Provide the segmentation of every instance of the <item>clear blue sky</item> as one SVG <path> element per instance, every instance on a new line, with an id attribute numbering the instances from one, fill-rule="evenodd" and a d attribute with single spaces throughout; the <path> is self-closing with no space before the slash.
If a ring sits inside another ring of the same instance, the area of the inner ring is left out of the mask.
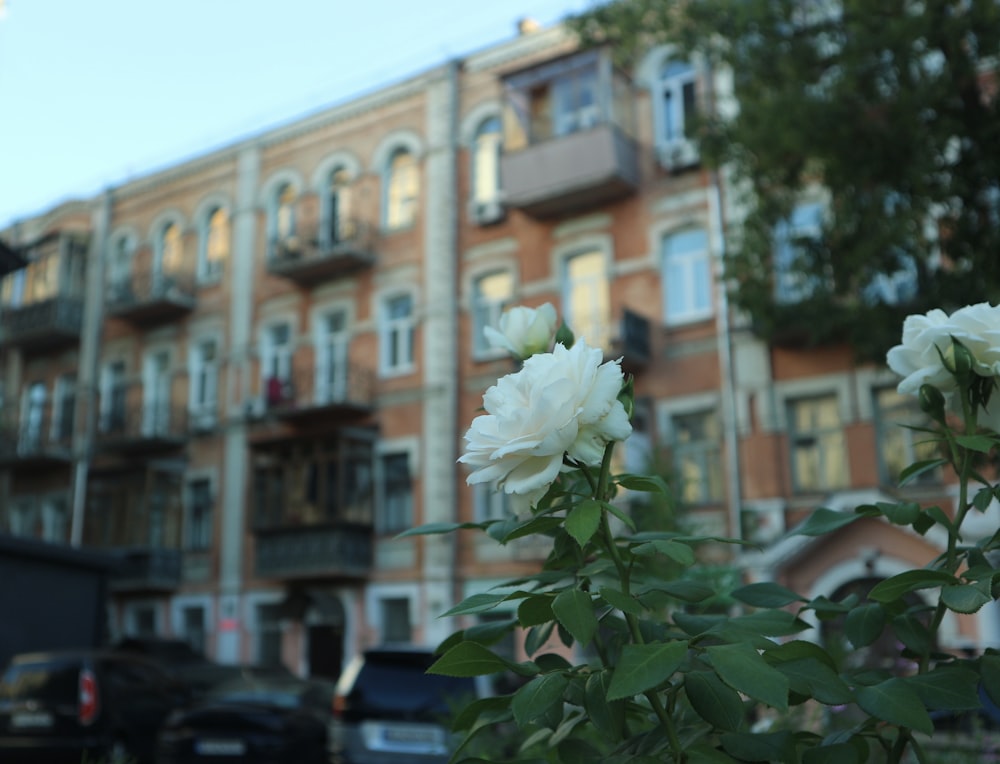
<path id="1" fill-rule="evenodd" d="M 70 198 L 90 195 L 107 186 L 229 143 L 236 139 L 403 78 L 444 61 L 515 36 L 517 19 L 528 15 L 547 26 L 595 4 L 590 0 L 226 0 L 0 0 L 0 228 Z"/>

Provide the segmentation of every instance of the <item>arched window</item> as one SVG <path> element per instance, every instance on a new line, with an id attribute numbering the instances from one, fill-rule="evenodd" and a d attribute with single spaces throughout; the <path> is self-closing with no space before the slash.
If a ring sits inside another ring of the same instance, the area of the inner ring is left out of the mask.
<path id="1" fill-rule="evenodd" d="M 610 342 L 610 293 L 604 253 L 598 250 L 589 250 L 566 258 L 564 265 L 563 294 L 563 314 L 566 322 L 577 338 L 584 338 L 589 346 L 607 348 Z"/>
<path id="2" fill-rule="evenodd" d="M 290 183 L 283 183 L 278 189 L 274 198 L 273 229 L 273 236 L 276 241 L 282 242 L 293 236 L 296 231 L 295 209 L 296 195 L 295 191 Z"/>
<path id="3" fill-rule="evenodd" d="M 501 123 L 499 117 L 490 117 L 482 122 L 476 132 L 472 148 L 472 197 L 477 204 L 494 202 L 498 199 L 500 187 L 499 169 L 500 151 L 502 143 Z"/>
<path id="4" fill-rule="evenodd" d="M 407 149 L 399 148 L 391 155 L 386 170 L 385 185 L 384 224 L 387 229 L 396 229 L 411 226 L 416 221 L 417 201 L 419 190 L 419 180 L 417 163 L 415 157 Z"/>
<path id="5" fill-rule="evenodd" d="M 110 247 L 107 274 L 107 283 L 109 291 L 109 297 L 113 300 L 126 298 L 130 292 L 131 273 L 133 249 L 133 243 L 130 237 L 126 235 L 121 235 L 114 239 Z"/>
<path id="6" fill-rule="evenodd" d="M 653 92 L 655 141 L 662 163 L 669 168 L 688 166 L 696 163 L 698 158 L 693 139 L 692 123 L 697 109 L 696 71 L 689 62 L 667 59 L 659 69 Z"/>
<path id="7" fill-rule="evenodd" d="M 176 272 L 180 268 L 182 260 L 182 244 L 180 227 L 175 223 L 167 223 L 161 230 L 157 248 L 157 271 L 164 274 Z"/>
<path id="8" fill-rule="evenodd" d="M 330 172 L 325 190 L 323 235 L 326 243 L 333 245 L 351 238 L 354 234 L 351 214 L 350 173 L 346 168 L 338 167 Z"/>
<path id="9" fill-rule="evenodd" d="M 203 280 L 215 280 L 221 276 L 225 261 L 228 259 L 231 245 L 229 220 L 226 212 L 223 208 L 215 206 L 206 213 L 203 223 L 199 263 L 199 278 Z"/>

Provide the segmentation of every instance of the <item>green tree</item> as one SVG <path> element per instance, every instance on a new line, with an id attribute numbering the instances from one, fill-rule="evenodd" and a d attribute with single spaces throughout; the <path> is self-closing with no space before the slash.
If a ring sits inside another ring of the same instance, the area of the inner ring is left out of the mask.
<path id="1" fill-rule="evenodd" d="M 852 344 L 861 358 L 879 358 L 897 341 L 900 320 L 908 314 L 1000 300 L 1000 100 L 995 97 L 1000 46 L 1000 4 L 990 0 L 757 0 L 617 0 L 569 20 L 586 44 L 612 44 L 621 63 L 629 63 L 655 43 L 675 44 L 681 56 L 696 55 L 709 66 L 732 72 L 738 111 L 721 117 L 706 96 L 697 138 L 704 163 L 730 171 L 749 215 L 729 233 L 727 263 L 734 305 L 750 315 L 755 331 L 771 341 L 813 344 L 844 340 Z M 776 231 L 791 214 L 804 189 L 819 184 L 826 192 L 820 236 L 791 242 L 798 297 L 793 304 L 775 299 L 772 265 Z"/>

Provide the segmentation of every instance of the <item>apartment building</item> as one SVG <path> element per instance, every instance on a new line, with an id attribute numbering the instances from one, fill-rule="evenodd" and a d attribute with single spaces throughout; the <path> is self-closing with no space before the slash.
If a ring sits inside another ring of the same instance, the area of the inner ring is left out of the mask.
<path id="1" fill-rule="evenodd" d="M 526 29 L 515 38 L 356 99 L 20 222 L 3 235 L 28 264 L 3 278 L 0 294 L 3 435 L 0 439 L 0 527 L 8 533 L 114 551 L 123 559 L 110 620 L 115 633 L 181 635 L 223 661 L 282 662 L 303 675 L 335 676 L 354 650 L 384 641 L 438 642 L 458 624 L 438 617 L 454 602 L 538 565 L 547 549 L 532 539 L 501 546 L 474 533 L 398 538 L 399 532 L 422 523 L 499 517 L 506 511 L 501 495 L 467 486 L 457 456 L 487 387 L 514 367 L 481 334 L 508 305 L 552 302 L 572 328 L 632 372 L 639 404 L 636 431 L 620 457 L 632 469 L 647 469 L 653 452 L 663 449 L 688 521 L 711 533 L 745 536 L 760 550 L 710 550 L 707 559 L 722 571 L 784 581 L 806 594 L 846 592 L 934 556 L 938 543 L 881 523 L 856 523 L 829 540 L 778 539 L 818 504 L 841 509 L 897 495 L 893 477 L 922 446 L 897 421 L 920 421 L 915 405 L 897 395 L 886 369 L 856 366 L 848 349 L 765 345 L 728 308 L 720 277 L 726 230 L 741 214 L 722 177 L 705 169 L 685 133 L 685 120 L 697 108 L 726 108 L 727 77 L 655 49 L 630 73 L 616 69 L 607 50 L 579 50 L 564 28 Z M 954 645 L 996 643 L 997 611 L 990 608 L 944 629 Z M 919 502 L 954 503 L 952 487 L 931 472 L 905 494 Z M 807 229 L 815 206 L 807 199 L 793 225 Z"/>

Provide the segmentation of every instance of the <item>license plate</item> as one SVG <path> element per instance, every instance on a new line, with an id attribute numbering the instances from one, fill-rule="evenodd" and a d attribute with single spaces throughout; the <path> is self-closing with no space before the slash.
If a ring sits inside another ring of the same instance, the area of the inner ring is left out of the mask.
<path id="1" fill-rule="evenodd" d="M 439 736 L 434 729 L 428 729 L 397 727 L 388 727 L 383 729 L 383 739 L 388 743 L 414 745 L 412 744 L 425 745 L 437 745 L 439 742 Z"/>
<path id="2" fill-rule="evenodd" d="M 195 742 L 195 752 L 200 755 L 211 756 L 243 756 L 246 752 L 246 746 L 244 742 L 239 740 L 202 739 Z"/>
<path id="3" fill-rule="evenodd" d="M 20 712 L 12 714 L 10 723 L 12 728 L 20 729 L 31 728 L 47 728 L 53 726 L 53 717 L 51 713 L 45 712 Z"/>

